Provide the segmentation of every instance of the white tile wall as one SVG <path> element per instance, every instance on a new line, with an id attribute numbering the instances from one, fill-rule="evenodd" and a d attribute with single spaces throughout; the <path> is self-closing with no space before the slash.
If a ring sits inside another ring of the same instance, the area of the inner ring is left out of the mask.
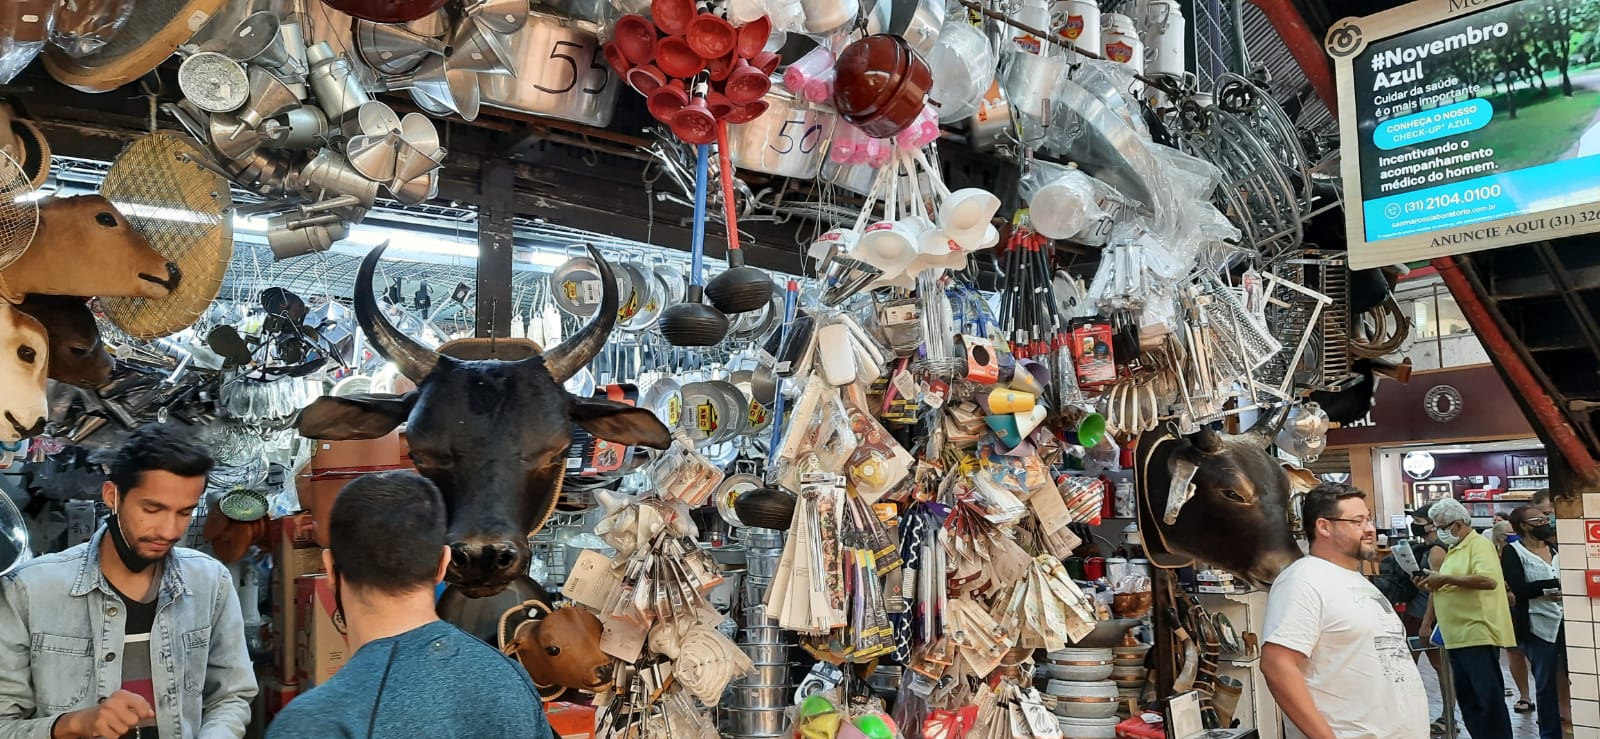
<path id="1" fill-rule="evenodd" d="M 1596 674 L 1596 653 L 1594 649 L 1573 648 L 1569 646 L 1569 671 L 1573 673 Z M 1598 722 L 1595 726 L 1600 726 Z"/>
<path id="2" fill-rule="evenodd" d="M 1585 538 L 1584 531 L 1584 523 L 1582 519 L 1560 519 L 1556 522 L 1558 542 L 1563 546 L 1572 545 L 1582 547 Z"/>
<path id="3" fill-rule="evenodd" d="M 1583 496 L 1583 507 L 1585 518 L 1600 518 L 1600 493 L 1585 493 Z"/>
<path id="4" fill-rule="evenodd" d="M 1589 700 L 1580 700 L 1573 698 L 1571 708 L 1574 725 L 1593 727 L 1600 727 L 1600 703 Z"/>
<path id="5" fill-rule="evenodd" d="M 1580 726 L 1574 726 L 1574 739 L 1600 739 L 1600 728 Z"/>
<path id="6" fill-rule="evenodd" d="M 1569 647 L 1594 648 L 1595 644 L 1594 633 L 1591 628 L 1583 628 L 1590 625 L 1583 623 L 1568 624 L 1567 631 L 1567 643 Z"/>
<path id="7" fill-rule="evenodd" d="M 1590 623 L 1593 619 L 1590 599 L 1584 596 L 1568 596 L 1563 598 L 1565 620 L 1570 624 L 1575 622 L 1582 623 Z"/>
<path id="8" fill-rule="evenodd" d="M 1563 595 L 1574 596 L 1587 596 L 1586 575 L 1585 571 L 1571 570 L 1564 570 L 1559 573 Z"/>
<path id="9" fill-rule="evenodd" d="M 1572 699 L 1593 700 L 1600 700 L 1600 686 L 1595 675 L 1579 674 L 1572 674 L 1570 678 L 1571 694 Z"/>

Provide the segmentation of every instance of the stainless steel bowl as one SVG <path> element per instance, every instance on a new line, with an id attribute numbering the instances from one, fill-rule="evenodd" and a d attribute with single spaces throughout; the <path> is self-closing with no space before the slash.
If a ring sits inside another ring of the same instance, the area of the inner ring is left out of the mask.
<path id="1" fill-rule="evenodd" d="M 741 168 L 779 176 L 809 179 L 816 177 L 824 159 L 837 122 L 837 114 L 832 110 L 808 105 L 783 88 L 774 77 L 774 85 L 764 98 L 769 107 L 761 116 L 748 123 L 729 126 L 730 154 L 733 163 Z"/>

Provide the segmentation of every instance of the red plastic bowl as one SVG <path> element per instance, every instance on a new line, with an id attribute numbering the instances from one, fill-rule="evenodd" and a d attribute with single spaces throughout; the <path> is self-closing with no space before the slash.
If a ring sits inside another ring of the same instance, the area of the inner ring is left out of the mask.
<path id="1" fill-rule="evenodd" d="M 706 60 L 695 53 L 682 36 L 666 36 L 657 41 L 655 52 L 655 65 L 670 77 L 691 78 L 706 68 Z"/>
<path id="2" fill-rule="evenodd" d="M 616 46 L 632 65 L 648 64 L 652 59 L 658 34 L 656 27 L 647 19 L 639 15 L 629 14 L 619 19 L 615 25 L 612 44 Z M 618 69 L 619 73 L 626 70 Z"/>

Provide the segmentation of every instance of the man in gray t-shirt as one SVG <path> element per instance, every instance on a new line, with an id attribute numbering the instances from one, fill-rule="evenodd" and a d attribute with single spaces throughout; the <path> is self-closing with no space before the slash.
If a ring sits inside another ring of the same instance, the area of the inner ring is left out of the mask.
<path id="1" fill-rule="evenodd" d="M 268 727 L 267 739 L 419 737 L 460 737 L 553 739 L 540 698 L 525 670 L 489 645 L 436 618 L 433 587 L 441 581 L 449 561 L 443 503 L 434 484 L 412 473 L 364 475 L 346 486 L 335 501 L 329 521 L 330 548 L 323 552 L 338 606 L 348 625 L 348 641 L 355 654 L 334 677 L 291 702 Z"/>

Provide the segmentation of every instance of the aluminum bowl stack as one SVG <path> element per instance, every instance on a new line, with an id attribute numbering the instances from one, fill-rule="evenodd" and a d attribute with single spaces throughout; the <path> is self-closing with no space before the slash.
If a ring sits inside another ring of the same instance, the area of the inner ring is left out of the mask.
<path id="1" fill-rule="evenodd" d="M 785 710 L 793 701 L 795 687 L 792 677 L 795 666 L 788 659 L 793 643 L 785 639 L 776 619 L 767 616 L 763 602 L 782 555 L 785 532 L 770 529 L 746 528 L 741 531 L 746 548 L 747 569 L 743 584 L 744 621 L 743 636 L 740 645 L 756 666 L 753 672 L 735 680 L 730 689 L 731 695 L 724 699 L 722 712 L 727 721 L 722 735 L 738 739 L 773 739 L 783 735 L 786 724 Z"/>

